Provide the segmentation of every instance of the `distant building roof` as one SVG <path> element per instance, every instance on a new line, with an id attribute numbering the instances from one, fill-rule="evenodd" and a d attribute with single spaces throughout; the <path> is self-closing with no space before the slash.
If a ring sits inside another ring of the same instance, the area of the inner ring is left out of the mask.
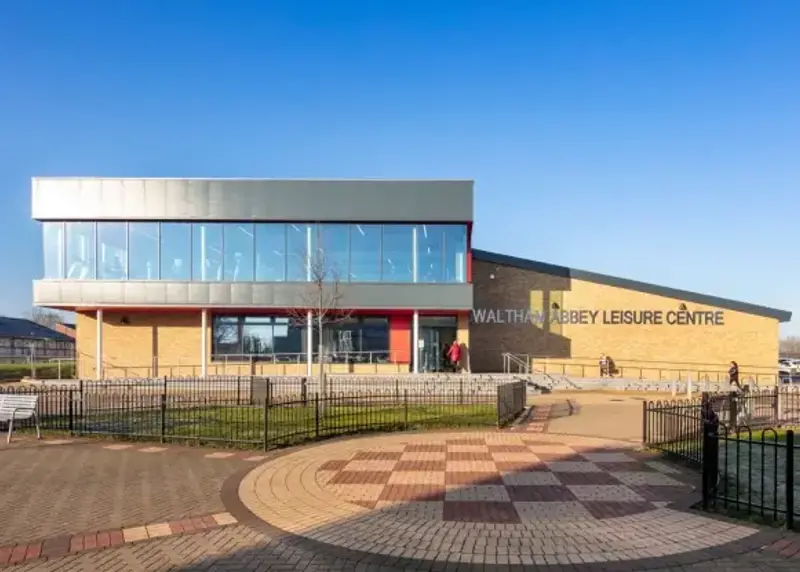
<path id="1" fill-rule="evenodd" d="M 52 329 L 27 319 L 20 318 L 0 317 L 0 337 L 10 337 L 36 339 L 47 339 L 57 341 L 74 341 L 73 338 L 58 332 Z"/>

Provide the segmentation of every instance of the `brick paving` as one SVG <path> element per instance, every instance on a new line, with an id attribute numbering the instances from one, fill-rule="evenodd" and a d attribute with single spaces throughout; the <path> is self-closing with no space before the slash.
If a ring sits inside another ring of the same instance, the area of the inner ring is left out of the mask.
<path id="1" fill-rule="evenodd" d="M 345 500 L 367 508 L 384 508 L 393 506 L 398 502 L 408 503 L 405 512 L 417 511 L 432 515 L 438 520 L 455 522 L 532 523 L 551 513 L 570 514 L 574 517 L 591 516 L 598 519 L 631 515 L 664 507 L 686 498 L 693 489 L 691 482 L 696 477 L 638 452 L 607 448 L 601 451 L 578 449 L 563 443 L 542 443 L 539 439 L 523 437 L 511 443 L 499 443 L 493 439 L 447 440 L 440 444 L 421 445 L 409 443 L 392 446 L 390 450 L 359 450 L 349 458 L 325 463 L 317 470 L 317 481 L 326 489 Z"/>
<path id="2" fill-rule="evenodd" d="M 697 483 L 683 469 L 634 451 L 629 443 L 531 433 L 496 432 L 487 433 L 398 434 L 339 441 L 269 455 L 152 445 L 102 442 L 41 445 L 0 450 L 0 534 L 16 543 L 47 539 L 48 531 L 66 530 L 67 538 L 80 537 L 83 551 L 33 559 L 7 568 L 22 571 L 297 570 L 301 571 L 380 570 L 461 570 L 495 572 L 514 570 L 797 570 L 800 563 L 799 537 L 684 511 L 685 492 Z M 390 486 L 400 500 L 356 500 L 336 488 L 354 484 L 364 489 L 363 498 L 371 499 L 380 486 L 379 499 Z M 108 528 L 124 532 L 127 525 L 129 543 L 112 538 Z M 224 524 L 203 529 L 204 520 L 218 515 Z M 49 511 L 64 495 L 70 510 Z M 575 500 L 514 500 L 540 497 L 561 499 L 566 490 Z M 18 510 L 9 509 L 8 499 L 23 499 Z M 23 536 L 26 518 L 33 522 L 27 526 L 39 536 Z M 39 470 L 25 472 L 25 463 L 33 462 Z M 44 494 L 42 501 L 27 499 Z"/>
<path id="3" fill-rule="evenodd" d="M 137 451 L 146 445 L 138 445 L 130 450 L 109 450 L 110 443 L 60 440 L 60 445 L 18 446 L 0 450 L 0 546 L 64 536 L 89 531 L 103 531 L 139 526 L 146 523 L 168 522 L 198 515 L 226 512 L 219 495 L 224 480 L 238 469 L 255 465 L 241 456 L 222 459 L 206 459 L 204 455 L 211 451 L 200 449 L 165 448 L 161 454 L 148 454 Z"/>
<path id="4" fill-rule="evenodd" d="M 359 561 L 377 565 L 388 561 L 427 570 L 452 562 L 490 568 L 508 566 L 566 566 L 592 568 L 670 569 L 759 550 L 777 534 L 746 525 L 687 512 L 694 476 L 633 449 L 628 442 L 521 432 L 466 434 L 393 435 L 333 443 L 289 453 L 278 462 L 264 464 L 249 473 L 239 487 L 240 502 L 272 531 L 283 531 L 322 551 L 335 547 Z M 759 556 L 781 562 L 785 555 Z M 466 475 L 477 475 L 478 486 Z M 453 482 L 447 475 L 460 474 Z"/>
<path id="5" fill-rule="evenodd" d="M 169 522 L 144 524 L 140 526 L 121 529 L 88 532 L 28 542 L 22 541 L 14 545 L 0 546 L 0 566 L 8 564 L 17 564 L 42 558 L 54 559 L 71 554 L 116 547 L 131 543 L 174 535 L 194 533 L 237 523 L 236 519 L 228 513 L 220 513 L 212 515 L 202 515 Z"/>

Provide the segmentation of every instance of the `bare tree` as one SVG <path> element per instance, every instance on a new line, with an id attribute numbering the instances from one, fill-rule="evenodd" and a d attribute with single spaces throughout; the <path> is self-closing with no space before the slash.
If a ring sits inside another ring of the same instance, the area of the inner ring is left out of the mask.
<path id="1" fill-rule="evenodd" d="M 52 329 L 56 329 L 57 326 L 63 322 L 63 317 L 60 313 L 56 311 L 38 307 L 31 308 L 33 309 L 25 314 L 25 318 L 45 327 Z"/>
<path id="2" fill-rule="evenodd" d="M 781 356 L 790 357 L 800 357 L 800 337 L 796 336 L 790 336 L 780 340 L 780 347 L 779 351 Z"/>
<path id="3" fill-rule="evenodd" d="M 323 399 L 320 408 L 324 411 L 325 398 L 328 394 L 327 385 L 327 380 L 324 369 L 328 354 L 325 342 L 325 332 L 327 326 L 345 321 L 352 315 L 352 311 L 342 307 L 343 294 L 341 287 L 341 275 L 337 267 L 329 262 L 321 245 L 313 257 L 304 256 L 307 266 L 309 282 L 297 290 L 297 302 L 289 313 L 293 322 L 304 325 L 308 324 L 308 316 L 311 315 L 311 327 L 317 331 L 317 350 L 319 369 L 319 390 Z"/>

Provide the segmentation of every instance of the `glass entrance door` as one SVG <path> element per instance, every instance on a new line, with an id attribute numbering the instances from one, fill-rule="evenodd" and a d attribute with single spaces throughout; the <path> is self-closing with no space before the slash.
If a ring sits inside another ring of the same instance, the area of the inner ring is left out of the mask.
<path id="1" fill-rule="evenodd" d="M 420 364 L 419 373 L 431 373 L 447 371 L 449 366 L 446 353 L 450 346 L 457 336 L 457 319 L 453 317 L 421 317 L 419 338 L 420 342 L 419 354 Z"/>

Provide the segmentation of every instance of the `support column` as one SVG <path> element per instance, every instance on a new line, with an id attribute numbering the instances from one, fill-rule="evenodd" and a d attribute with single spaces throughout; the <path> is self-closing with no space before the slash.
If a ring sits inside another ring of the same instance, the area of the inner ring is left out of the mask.
<path id="1" fill-rule="evenodd" d="M 314 326 L 312 313 L 310 310 L 307 315 L 307 363 L 307 376 L 311 377 L 313 373 L 313 334 Z"/>
<path id="2" fill-rule="evenodd" d="M 313 312 L 309 310 L 307 316 L 307 376 L 311 378 L 313 371 L 313 335 L 314 325 Z M 316 228 L 309 224 L 306 229 L 306 258 L 307 282 L 312 282 L 312 266 L 314 257 L 313 246 L 313 230 Z M 322 363 L 320 363 L 320 368 L 322 367 Z"/>
<path id="3" fill-rule="evenodd" d="M 95 366 L 97 380 L 102 380 L 103 378 L 103 309 L 98 309 L 96 313 L 96 348 L 95 352 L 96 368 Z"/>
<path id="4" fill-rule="evenodd" d="M 419 314 L 418 310 L 414 310 L 412 324 L 412 342 L 413 374 L 419 374 L 419 359 L 420 355 L 419 348 Z M 412 279 L 414 283 L 418 283 L 418 238 L 417 225 L 412 228 Z"/>
<path id="5" fill-rule="evenodd" d="M 207 334 L 208 324 L 208 310 L 204 308 L 201 312 L 201 344 L 200 348 L 201 356 L 201 375 L 203 378 L 207 377 L 208 348 L 207 345 L 208 338 Z"/>
<path id="6" fill-rule="evenodd" d="M 415 310 L 413 315 L 412 326 L 412 345 L 413 373 L 418 375 L 419 371 L 419 312 Z"/>

